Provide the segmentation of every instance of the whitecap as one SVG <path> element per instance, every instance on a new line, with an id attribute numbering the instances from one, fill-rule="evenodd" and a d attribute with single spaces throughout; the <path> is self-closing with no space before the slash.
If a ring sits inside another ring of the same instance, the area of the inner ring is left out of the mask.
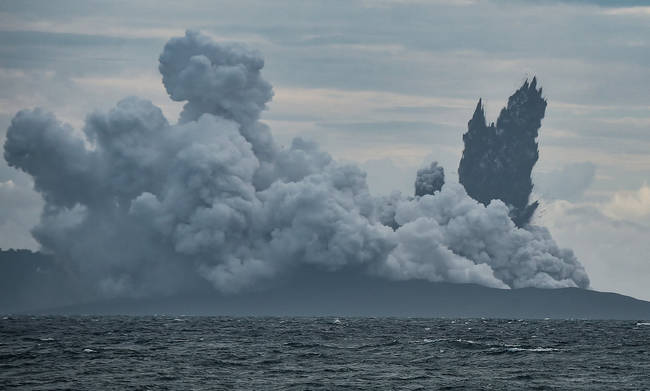
<path id="1" fill-rule="evenodd" d="M 91 353 L 95 352 L 95 350 L 87 348 L 83 349 L 83 352 L 86 353 Z"/>
<path id="2" fill-rule="evenodd" d="M 446 339 L 431 339 L 425 338 L 421 341 L 424 343 L 436 343 L 446 341 Z"/>
<path id="3" fill-rule="evenodd" d="M 512 347 L 514 348 L 508 348 L 507 350 L 511 352 L 519 352 L 523 351 L 532 352 L 556 352 L 560 349 L 544 347 L 528 348 Z"/>

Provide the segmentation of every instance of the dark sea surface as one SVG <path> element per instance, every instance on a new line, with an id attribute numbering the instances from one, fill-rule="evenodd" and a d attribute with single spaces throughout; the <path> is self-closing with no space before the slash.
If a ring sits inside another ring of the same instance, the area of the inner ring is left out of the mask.
<path id="1" fill-rule="evenodd" d="M 369 390 L 373 389 L 406 390 L 455 389 L 525 389 L 650 390 L 650 323 L 630 321 L 439 319 L 345 318 L 240 318 L 212 317 L 90 317 L 25 316 L 0 318 L 0 389 L 142 389 L 304 390 L 321 389 Z"/>

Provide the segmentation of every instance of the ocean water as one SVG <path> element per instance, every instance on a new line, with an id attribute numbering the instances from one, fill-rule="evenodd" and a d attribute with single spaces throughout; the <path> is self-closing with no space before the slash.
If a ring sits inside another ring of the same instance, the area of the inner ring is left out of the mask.
<path id="1" fill-rule="evenodd" d="M 438 319 L 348 318 L 267 318 L 191 317 L 0 317 L 0 389 L 50 390 L 65 389 L 139 389 L 308 390 L 417 390 L 450 389 L 519 390 L 523 389 L 650 390 L 650 323 L 629 321 Z"/>

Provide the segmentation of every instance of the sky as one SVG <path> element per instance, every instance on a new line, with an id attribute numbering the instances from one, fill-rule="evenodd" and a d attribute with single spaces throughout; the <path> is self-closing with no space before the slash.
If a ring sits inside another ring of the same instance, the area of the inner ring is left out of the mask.
<path id="1" fill-rule="evenodd" d="M 479 98 L 484 100 L 488 121 L 494 121 L 509 96 L 527 79 L 536 75 L 549 103 L 539 136 L 540 158 L 534 171 L 535 195 L 541 202 L 534 223 L 546 226 L 560 246 L 571 248 L 587 270 L 593 289 L 618 292 L 650 301 L 650 240 L 650 91 L 650 2 L 556 1 L 450 1 L 369 0 L 363 1 L 250 1 L 222 2 L 110 1 L 0 2 L 0 140 L 2 144 L 12 116 L 23 108 L 43 107 L 80 130 L 88 113 L 111 108 L 122 98 L 133 94 L 153 101 L 170 121 L 178 117 L 183 103 L 170 101 L 161 82 L 157 59 L 167 39 L 194 28 L 218 41 L 241 42 L 264 55 L 264 78 L 273 84 L 274 98 L 262 116 L 280 144 L 289 145 L 295 135 L 314 140 L 338 160 L 358 163 L 367 172 L 370 189 L 375 194 L 386 194 L 396 189 L 412 195 L 416 170 L 436 160 L 444 167 L 448 181 L 454 181 L 463 146 L 462 136 Z M 38 221 L 43 203 L 30 178 L 0 161 L 0 248 L 39 248 L 29 231 Z"/>

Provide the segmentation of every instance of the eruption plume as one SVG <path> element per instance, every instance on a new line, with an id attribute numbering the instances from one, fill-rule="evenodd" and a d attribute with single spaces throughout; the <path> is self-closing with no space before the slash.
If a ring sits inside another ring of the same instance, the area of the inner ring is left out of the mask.
<path id="1" fill-rule="evenodd" d="M 588 286 L 587 275 L 570 250 L 559 249 L 544 228 L 518 229 L 509 218 L 510 208 L 500 200 L 480 203 L 467 196 L 463 187 L 452 183 L 443 186 L 442 169 L 434 164 L 419 174 L 419 197 L 409 198 L 396 194 L 387 198 L 375 198 L 369 193 L 364 173 L 357 166 L 338 163 L 313 143 L 298 138 L 287 148 L 279 147 L 259 115 L 273 95 L 271 85 L 260 76 L 264 63 L 259 55 L 240 46 L 218 44 L 196 32 L 188 31 L 184 37 L 170 39 L 159 59 L 164 85 L 172 100 L 187 101 L 177 124 L 170 124 L 159 108 L 145 100 L 130 97 L 121 101 L 111 111 L 90 113 L 81 134 L 42 109 L 24 110 L 15 115 L 8 130 L 4 151 L 6 162 L 34 177 L 35 188 L 46 202 L 40 221 L 32 233 L 44 250 L 51 253 L 80 286 L 103 296 L 146 296 L 182 292 L 207 283 L 225 293 L 260 288 L 301 267 L 324 273 L 337 270 L 378 274 L 386 278 L 475 283 L 498 288 Z M 512 124 L 534 123 L 525 131 L 537 135 L 533 117 L 521 117 L 514 109 L 527 102 L 534 89 L 534 85 L 515 95 L 497 127 L 512 137 Z M 524 181 L 517 183 L 512 196 L 495 197 L 519 208 L 531 187 Z M 467 177 L 472 155 L 484 160 L 490 155 L 469 151 L 462 164 L 462 179 Z M 528 141 L 518 154 L 533 160 Z M 466 140 L 484 136 L 472 130 Z"/>
<path id="2" fill-rule="evenodd" d="M 460 184 L 463 184 L 468 194 L 485 205 L 496 199 L 503 200 L 511 209 L 512 219 L 518 227 L 527 226 L 539 202 L 528 203 L 532 189 L 531 171 L 539 156 L 537 138 L 547 103 L 542 96 L 542 88 L 536 89 L 537 81 L 534 77 L 529 85 L 528 80 L 508 100 L 507 106 L 502 109 L 496 124 L 487 125 L 481 99 L 477 105 L 474 114 L 468 125 L 468 130 L 463 136 L 465 147 L 458 171 Z"/>

